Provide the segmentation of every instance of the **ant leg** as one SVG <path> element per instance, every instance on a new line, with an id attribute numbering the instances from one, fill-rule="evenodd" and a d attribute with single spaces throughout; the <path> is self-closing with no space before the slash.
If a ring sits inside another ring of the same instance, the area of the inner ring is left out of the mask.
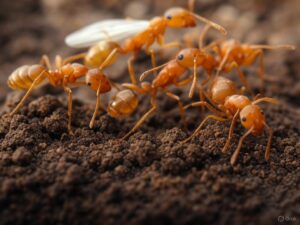
<path id="1" fill-rule="evenodd" d="M 190 12 L 194 12 L 195 6 L 195 0 L 188 0 L 188 8 Z"/>
<path id="2" fill-rule="evenodd" d="M 223 39 L 219 39 L 215 41 L 214 41 L 207 45 L 202 48 L 202 50 L 211 49 L 213 49 L 213 51 L 220 55 L 221 55 L 221 50 L 219 44 L 224 41 Z"/>
<path id="3" fill-rule="evenodd" d="M 192 98 L 194 94 L 197 82 L 197 69 L 196 58 L 194 58 L 193 61 L 193 80 L 190 90 L 188 97 L 189 95 L 189 98 Z"/>
<path id="4" fill-rule="evenodd" d="M 269 135 L 266 149 L 265 154 L 265 160 L 268 161 L 270 157 L 270 151 L 272 140 L 273 135 L 273 131 L 271 127 L 269 127 L 265 122 L 264 124 L 267 128 L 269 132 Z"/>
<path id="5" fill-rule="evenodd" d="M 253 64 L 256 58 L 259 58 L 259 66 L 257 74 L 259 77 L 261 81 L 260 93 L 261 92 L 262 92 L 264 85 L 264 72 L 265 74 L 264 67 L 264 55 L 262 50 L 260 49 L 256 49 L 258 50 L 255 50 L 250 54 L 249 55 L 245 60 L 245 65 L 249 65 Z"/>
<path id="6" fill-rule="evenodd" d="M 111 52 L 104 61 L 104 63 L 103 61 L 99 68 L 101 70 L 106 67 L 111 63 L 112 63 L 113 58 L 115 55 L 119 50 L 120 49 L 116 48 L 111 51 Z M 134 76 L 135 78 L 135 75 Z"/>
<path id="7" fill-rule="evenodd" d="M 72 131 L 71 125 L 72 115 L 72 91 L 68 86 L 64 86 L 64 90 L 68 95 L 68 130 L 70 134 L 74 133 Z"/>
<path id="8" fill-rule="evenodd" d="M 218 68 L 217 69 L 216 76 L 220 76 L 219 75 L 223 68 L 226 63 L 227 60 L 232 50 L 232 47 L 229 47 L 226 52 L 221 62 L 220 63 Z"/>
<path id="9" fill-rule="evenodd" d="M 136 58 L 135 53 L 133 56 L 128 59 L 128 69 L 131 81 L 133 84 L 137 84 L 136 76 L 135 71 L 133 66 L 133 62 L 134 62 Z"/>
<path id="10" fill-rule="evenodd" d="M 186 79 L 179 81 L 173 84 L 177 87 L 181 87 L 184 86 L 188 84 L 192 81 L 193 77 L 191 76 Z"/>
<path id="11" fill-rule="evenodd" d="M 205 93 L 204 89 L 206 85 L 207 85 L 211 78 L 211 74 L 209 73 L 205 73 L 207 76 L 207 78 L 201 82 L 201 84 L 199 86 L 199 95 L 200 101 L 205 101 L 206 96 Z M 202 114 L 204 111 L 204 107 L 202 107 Z"/>
<path id="12" fill-rule="evenodd" d="M 155 95 L 153 95 L 151 99 L 151 105 L 152 105 L 151 109 L 144 114 L 138 121 L 135 125 L 122 139 L 123 140 L 127 139 L 127 138 L 135 132 L 144 122 L 151 114 L 157 110 L 157 103 L 155 101 Z"/>
<path id="13" fill-rule="evenodd" d="M 193 40 L 194 40 L 193 36 L 192 35 L 194 34 L 189 33 L 185 33 L 187 34 L 184 34 L 183 38 L 184 46 L 187 48 L 193 48 L 194 46 Z"/>
<path id="14" fill-rule="evenodd" d="M 41 58 L 40 63 L 41 65 L 45 65 L 50 71 L 51 69 L 51 64 L 48 56 L 47 55 L 43 55 Z"/>
<path id="15" fill-rule="evenodd" d="M 191 139 L 197 135 L 202 128 L 205 123 L 208 119 L 212 119 L 222 122 L 223 122 L 227 119 L 218 116 L 212 115 L 208 115 L 200 124 L 191 136 L 187 138 L 181 142 L 182 144 L 187 142 L 191 140 Z"/>
<path id="16" fill-rule="evenodd" d="M 243 143 L 243 142 L 248 135 L 251 134 L 252 130 L 253 132 L 253 127 L 251 127 L 240 139 L 238 145 L 238 146 L 235 151 L 233 155 L 232 156 L 230 161 L 231 165 L 234 165 L 235 164 L 241 148 Z"/>
<path id="17" fill-rule="evenodd" d="M 204 44 L 204 39 L 210 27 L 209 25 L 206 25 L 203 29 L 201 33 L 200 34 L 198 42 L 198 48 L 201 49 L 203 48 Z"/>
<path id="18" fill-rule="evenodd" d="M 223 112 L 216 109 L 207 102 L 205 101 L 200 101 L 196 102 L 189 104 L 184 107 L 185 110 L 190 107 L 196 107 L 203 106 L 205 107 L 212 112 L 218 115 L 219 116 L 224 116 L 224 113 Z"/>
<path id="19" fill-rule="evenodd" d="M 143 89 L 135 84 L 127 83 L 123 83 L 121 86 L 128 89 L 132 90 L 141 94 L 144 94 L 145 92 Z"/>
<path id="20" fill-rule="evenodd" d="M 56 55 L 55 60 L 56 69 L 57 68 L 61 68 L 63 65 L 63 61 L 60 55 Z"/>
<path id="21" fill-rule="evenodd" d="M 39 76 L 35 78 L 30 87 L 27 91 L 26 93 L 18 104 L 15 108 L 10 114 L 12 116 L 18 112 L 23 105 L 26 100 L 30 95 L 31 93 L 34 89 L 42 80 L 46 78 L 45 73 L 45 71 L 43 71 Z"/>
<path id="22" fill-rule="evenodd" d="M 91 130 L 94 127 L 94 123 L 98 112 L 99 110 L 100 104 L 101 106 L 100 100 L 101 102 L 101 97 L 100 93 L 101 89 L 101 82 L 100 80 L 99 86 L 96 93 L 96 103 L 94 112 L 91 120 L 89 126 Z"/>
<path id="23" fill-rule="evenodd" d="M 172 93 L 167 90 L 163 89 L 163 90 L 166 94 L 169 97 L 178 102 L 178 106 L 180 111 L 181 120 L 183 121 L 185 127 L 187 127 L 187 125 L 185 113 L 185 109 L 184 109 L 182 101 L 181 102 L 180 97 Z"/>
<path id="24" fill-rule="evenodd" d="M 241 71 L 240 67 L 237 67 L 237 69 L 238 75 L 243 85 L 245 86 L 246 90 L 250 92 L 253 97 L 254 95 L 254 94 L 250 87 L 250 86 L 246 78 L 244 73 Z"/>
<path id="25" fill-rule="evenodd" d="M 171 48 L 175 48 L 182 49 L 182 44 L 180 42 L 176 41 L 174 41 L 161 45 L 161 48 L 167 49 Z"/>
<path id="26" fill-rule="evenodd" d="M 178 41 L 174 41 L 167 43 L 165 43 L 164 37 L 163 35 L 159 35 L 157 38 L 157 41 L 161 48 L 176 48 L 180 49 L 182 48 L 182 44 Z"/>
<path id="27" fill-rule="evenodd" d="M 152 68 L 156 68 L 157 66 L 155 53 L 153 49 L 150 49 L 149 52 L 151 56 L 151 58 Z M 154 77 L 155 76 L 157 76 L 157 72 L 155 69 L 153 72 Z"/>
<path id="28" fill-rule="evenodd" d="M 121 85 L 120 84 L 115 82 L 109 81 L 111 86 L 118 90 L 119 91 L 121 91 L 121 86 L 120 88 Z"/>
<path id="29" fill-rule="evenodd" d="M 205 96 L 204 92 L 203 87 L 201 84 L 199 87 L 199 97 L 200 101 L 205 101 Z M 205 108 L 204 106 L 201 106 L 201 112 L 203 115 Z"/>
<path id="30" fill-rule="evenodd" d="M 263 92 L 264 86 L 264 78 L 265 72 L 264 67 L 265 69 L 264 62 L 264 56 L 263 51 L 260 51 L 259 56 L 259 67 L 258 74 L 260 78 L 261 82 L 261 88 L 260 88 L 261 90 L 259 91 Z"/>
<path id="31" fill-rule="evenodd" d="M 226 152 L 229 146 L 230 142 L 232 138 L 233 133 L 237 119 L 238 119 L 239 113 L 240 111 L 238 110 L 235 114 L 233 118 L 232 119 L 229 131 L 228 137 L 224 146 L 222 150 L 223 153 L 227 153 Z"/>
<path id="32" fill-rule="evenodd" d="M 78 53 L 80 54 L 73 55 L 69 57 L 64 60 L 63 59 L 62 65 L 66 65 L 67 64 L 75 61 L 80 59 L 84 59 L 86 55 L 86 53 Z"/>

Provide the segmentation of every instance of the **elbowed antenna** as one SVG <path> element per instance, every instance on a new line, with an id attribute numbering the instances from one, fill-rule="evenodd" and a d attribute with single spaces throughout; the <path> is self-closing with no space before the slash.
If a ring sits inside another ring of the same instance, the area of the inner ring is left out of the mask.
<path id="1" fill-rule="evenodd" d="M 140 77 L 140 81 L 142 81 L 152 72 L 156 71 L 165 66 L 170 62 L 166 62 L 168 63 L 165 63 L 161 65 L 146 71 L 142 73 Z"/>
<path id="2" fill-rule="evenodd" d="M 252 104 L 257 104 L 261 102 L 266 102 L 277 105 L 280 103 L 277 99 L 268 97 L 263 97 L 261 98 L 260 98 L 252 102 Z"/>
<path id="3" fill-rule="evenodd" d="M 192 12 L 190 12 L 194 17 L 203 22 L 209 25 L 223 34 L 223 35 L 227 35 L 227 30 L 225 28 L 218 24 L 213 22 L 210 20 L 206 19 L 206 18 Z"/>

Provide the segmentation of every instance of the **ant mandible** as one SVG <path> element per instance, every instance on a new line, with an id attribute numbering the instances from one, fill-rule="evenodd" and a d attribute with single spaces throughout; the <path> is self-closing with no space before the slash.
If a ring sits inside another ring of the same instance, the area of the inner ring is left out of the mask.
<path id="1" fill-rule="evenodd" d="M 209 115 L 203 120 L 190 137 L 181 142 L 186 143 L 187 142 L 197 135 L 204 125 L 207 120 L 212 119 L 222 122 L 227 120 L 231 120 L 231 123 L 228 137 L 222 151 L 224 153 L 226 152 L 231 140 L 237 119 L 239 118 L 243 127 L 247 129 L 247 131 L 240 139 L 237 147 L 231 158 L 231 165 L 235 164 L 244 140 L 250 134 L 257 136 L 262 134 L 264 127 L 268 129 L 269 134 L 267 146 L 265 152 L 265 159 L 269 161 L 272 138 L 272 128 L 267 125 L 262 109 L 257 104 L 261 102 L 266 102 L 274 104 L 278 104 L 278 100 L 267 97 L 263 97 L 252 101 L 247 97 L 241 94 L 232 81 L 226 78 L 218 76 L 213 81 L 209 89 L 207 99 L 213 104 L 210 104 L 206 101 L 195 102 L 185 106 L 185 109 L 192 106 L 195 107 L 202 106 L 206 107 L 216 115 Z"/>

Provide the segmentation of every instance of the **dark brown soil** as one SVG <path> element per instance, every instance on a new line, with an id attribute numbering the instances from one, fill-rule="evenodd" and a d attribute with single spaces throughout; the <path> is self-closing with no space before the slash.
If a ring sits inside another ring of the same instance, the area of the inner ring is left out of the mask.
<path id="1" fill-rule="evenodd" d="M 63 45 L 63 37 L 72 30 L 99 18 L 133 16 L 133 7 L 145 7 L 144 15 L 136 15 L 148 18 L 163 12 L 173 1 L 124 1 L 121 5 L 116 1 L 86 1 L 83 7 L 81 1 L 56 1 L 44 0 L 39 2 L 26 0 L 17 2 L 0 2 L 1 35 L 0 100 L 2 104 L 0 123 L 0 224 L 189 224 L 273 224 L 300 224 L 300 104 L 299 100 L 300 92 L 300 53 L 269 52 L 266 56 L 267 81 L 265 95 L 277 97 L 282 103 L 278 106 L 263 105 L 268 123 L 274 130 L 270 162 L 266 162 L 263 157 L 266 144 L 267 134 L 258 137 L 250 136 L 245 142 L 236 166 L 232 167 L 229 162 L 239 138 L 246 131 L 241 126 L 237 127 L 230 149 L 224 156 L 220 151 L 226 140 L 229 123 L 210 122 L 198 136 L 189 143 L 182 145 L 180 141 L 187 137 L 204 116 L 196 109 L 188 111 L 188 130 L 183 129 L 176 104 L 163 96 L 159 96 L 159 111 L 144 124 L 140 130 L 126 141 L 120 139 L 149 107 L 148 98 L 142 98 L 140 108 L 132 117 L 117 121 L 103 112 L 98 118 L 94 129 L 89 129 L 88 124 L 93 112 L 94 94 L 82 88 L 78 90 L 74 101 L 73 136 L 67 134 L 66 96 L 60 90 L 47 86 L 37 90 L 18 115 L 11 118 L 7 115 L 20 99 L 22 93 L 9 93 L 5 82 L 11 71 L 19 65 L 37 62 L 41 54 L 49 52 L 51 57 L 57 53 L 65 55 L 75 52 Z M 297 1 L 249 1 L 248 5 L 241 1 L 216 1 L 197 3 L 198 11 L 217 20 L 233 31 L 233 36 L 255 43 L 300 43 L 299 26 L 299 5 Z M 136 65 L 137 71 L 143 71 L 150 64 L 141 59 Z M 250 80 L 254 90 L 258 90 L 258 79 L 253 75 Z M 189 102 L 184 91 L 174 89 L 176 93 L 182 96 L 185 103 Z M 121 68 L 119 74 L 114 74 L 116 80 L 126 74 L 126 68 Z M 81 100 L 91 98 L 91 104 Z M 184 2 L 176 1 L 181 6 Z"/>

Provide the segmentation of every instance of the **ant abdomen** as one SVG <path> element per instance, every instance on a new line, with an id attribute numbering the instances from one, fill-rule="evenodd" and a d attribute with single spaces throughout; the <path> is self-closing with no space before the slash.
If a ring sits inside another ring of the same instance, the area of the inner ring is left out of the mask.
<path id="1" fill-rule="evenodd" d="M 137 97 L 131 90 L 127 89 L 119 92 L 114 96 L 113 96 L 111 101 L 108 106 L 107 111 L 109 115 L 116 118 L 125 117 L 133 113 L 137 107 L 138 105 L 138 99 Z"/>
<path id="2" fill-rule="evenodd" d="M 225 102 L 226 97 L 229 96 L 236 94 L 237 94 L 237 90 L 236 86 L 234 82 L 226 78 L 222 77 L 218 77 L 213 80 L 210 92 L 211 98 L 213 101 L 214 102 L 218 104 L 224 104 Z"/>
<path id="3" fill-rule="evenodd" d="M 36 78 L 43 73 L 47 73 L 46 69 L 44 66 L 40 65 L 23 65 L 15 70 L 9 77 L 8 80 L 8 84 L 10 88 L 15 89 L 29 89 Z M 37 84 L 35 85 L 39 85 L 42 81 L 42 78 Z"/>
<path id="4" fill-rule="evenodd" d="M 85 57 L 85 64 L 92 67 L 98 67 L 102 65 L 102 64 L 105 60 L 110 54 L 114 49 L 119 49 L 120 47 L 117 43 L 104 41 L 102 41 L 90 48 Z M 108 66 L 114 63 L 116 60 L 118 56 L 117 53 L 106 66 Z"/>

